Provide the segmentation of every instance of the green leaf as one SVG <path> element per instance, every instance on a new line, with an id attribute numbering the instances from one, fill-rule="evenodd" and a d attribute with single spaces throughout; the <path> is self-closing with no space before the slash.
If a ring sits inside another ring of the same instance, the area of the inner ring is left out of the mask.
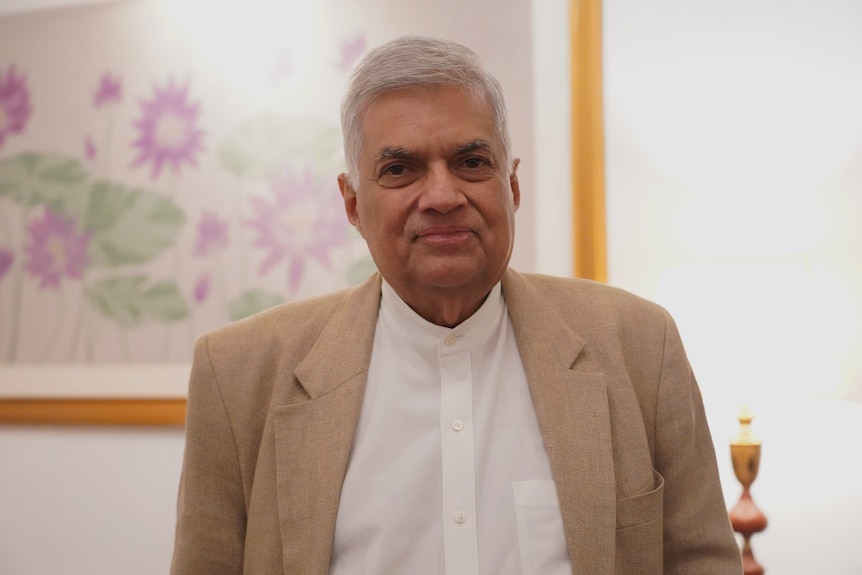
<path id="1" fill-rule="evenodd" d="M 319 163 L 326 163 L 339 161 L 341 152 L 341 137 L 339 128 L 311 117 L 288 117 L 270 113 L 265 113 L 248 119 L 224 140 L 219 147 L 218 156 L 221 163 L 227 170 L 239 178 L 262 179 L 283 170 L 287 160 L 306 161 L 311 158 Z"/>
<path id="2" fill-rule="evenodd" d="M 8 196 L 28 207 L 46 202 L 57 213 L 73 213 L 77 205 L 86 200 L 85 192 L 88 172 L 78 159 L 57 154 L 44 154 L 28 152 L 0 160 L 0 196 Z"/>
<path id="3" fill-rule="evenodd" d="M 147 318 L 163 323 L 179 321 L 188 317 L 190 309 L 174 282 L 158 282 L 148 287 L 146 275 L 134 275 L 130 276 L 105 278 L 94 282 L 85 289 L 85 293 L 90 302 L 105 316 L 124 329 L 139 326 Z"/>
<path id="4" fill-rule="evenodd" d="M 231 321 L 236 321 L 244 318 L 284 302 L 284 298 L 280 295 L 259 290 L 249 290 L 228 304 L 228 314 Z"/>
<path id="5" fill-rule="evenodd" d="M 169 199 L 152 191 L 137 189 L 127 189 L 122 186 L 99 180 L 90 187 L 90 198 L 84 220 L 84 227 L 93 233 L 90 246 L 90 254 L 95 265 L 114 267 L 129 264 L 140 264 L 151 260 L 167 248 L 173 245 L 185 222 L 185 213 Z"/>
<path id="6" fill-rule="evenodd" d="M 86 296 L 102 314 L 124 328 L 134 327 L 140 325 L 143 313 L 140 304 L 142 288 L 146 281 L 146 277 L 142 275 L 106 278 L 94 282 L 85 289 Z"/>
<path id="7" fill-rule="evenodd" d="M 187 318 L 190 312 L 190 308 L 174 282 L 158 282 L 142 293 L 140 300 L 142 310 L 146 315 L 159 322 L 176 322 Z"/>

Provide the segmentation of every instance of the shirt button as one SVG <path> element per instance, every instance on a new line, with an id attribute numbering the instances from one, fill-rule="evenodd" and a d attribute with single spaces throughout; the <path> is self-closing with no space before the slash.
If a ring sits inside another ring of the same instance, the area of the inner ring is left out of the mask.
<path id="1" fill-rule="evenodd" d="M 457 432 L 462 430 L 464 426 L 462 421 L 459 419 L 454 419 L 452 422 L 451 426 L 453 430 Z"/>
<path id="2" fill-rule="evenodd" d="M 463 512 L 459 511 L 454 514 L 454 519 L 457 524 L 461 524 L 465 523 L 466 519 L 466 515 Z"/>
<path id="3" fill-rule="evenodd" d="M 448 347 L 453 345 L 457 339 L 457 337 L 454 333 L 450 333 L 443 341 L 444 345 Z"/>

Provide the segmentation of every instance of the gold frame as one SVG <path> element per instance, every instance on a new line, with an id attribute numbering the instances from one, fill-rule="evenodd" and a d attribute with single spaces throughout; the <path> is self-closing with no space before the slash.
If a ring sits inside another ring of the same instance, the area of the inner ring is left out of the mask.
<path id="1" fill-rule="evenodd" d="M 112 426 L 180 426 L 184 425 L 186 400 L 177 398 L 129 399 L 100 398 L 96 399 L 56 399 L 14 398 L 0 400 L 0 424 L 39 425 L 89 425 Z"/>
<path id="2" fill-rule="evenodd" d="M 572 203 L 574 276 L 606 282 L 607 269 L 606 258 L 604 181 L 604 146 L 602 85 L 601 0 L 569 0 L 571 60 L 572 114 Z M 14 399 L 0 399 L 0 424 L 44 425 L 163 426 L 183 426 L 185 418 L 185 399 L 170 398 L 134 399 Z"/>
<path id="3" fill-rule="evenodd" d="M 573 264 L 574 276 L 606 282 L 607 276 L 606 228 L 604 180 L 604 152 L 602 28 L 601 0 L 569 0 L 570 11 L 572 112 L 572 187 Z"/>

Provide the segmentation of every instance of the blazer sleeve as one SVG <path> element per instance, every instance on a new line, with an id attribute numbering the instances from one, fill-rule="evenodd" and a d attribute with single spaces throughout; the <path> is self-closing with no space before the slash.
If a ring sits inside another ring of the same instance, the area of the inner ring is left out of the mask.
<path id="1" fill-rule="evenodd" d="M 175 544 L 170 575 L 237 575 L 242 573 L 246 518 L 246 509 L 238 452 L 230 419 L 219 388 L 219 382 L 213 366 L 208 347 L 208 339 L 204 335 L 196 344 L 189 386 L 185 434 L 185 450 L 178 496 Z"/>
<path id="2" fill-rule="evenodd" d="M 676 325 L 668 314 L 666 318 L 664 350 L 657 399 L 654 435 L 655 439 L 655 467 L 665 480 L 663 534 L 665 575 L 738 575 L 742 573 L 741 555 L 731 527 L 720 483 L 715 454 L 700 392 L 683 347 Z"/>

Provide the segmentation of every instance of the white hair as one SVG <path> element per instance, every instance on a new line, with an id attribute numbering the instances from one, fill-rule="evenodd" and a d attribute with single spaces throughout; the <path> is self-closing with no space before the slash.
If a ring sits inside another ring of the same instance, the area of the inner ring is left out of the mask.
<path id="1" fill-rule="evenodd" d="M 360 62 L 351 76 L 348 88 L 341 105 L 341 121 L 348 181 L 355 189 L 358 184 L 358 167 L 362 142 L 362 117 L 373 100 L 382 94 L 396 90 L 414 88 L 433 89 L 441 87 L 459 87 L 479 101 L 490 106 L 495 122 L 497 135 L 503 146 L 503 155 L 508 169 L 512 170 L 511 141 L 508 124 L 508 116 L 502 89 L 498 81 L 484 69 L 477 55 L 467 47 L 451 41 L 421 36 L 403 36 L 370 51 Z"/>

